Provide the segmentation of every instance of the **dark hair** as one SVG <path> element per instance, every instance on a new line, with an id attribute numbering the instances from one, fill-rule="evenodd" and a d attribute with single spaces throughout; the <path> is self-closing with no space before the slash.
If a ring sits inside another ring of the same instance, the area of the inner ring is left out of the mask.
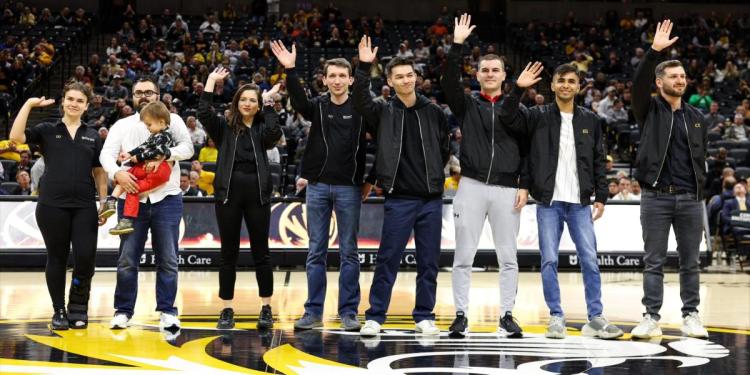
<path id="1" fill-rule="evenodd" d="M 157 94 L 160 93 L 160 89 L 155 78 L 150 76 L 144 76 L 140 78 L 133 84 L 133 88 L 136 84 L 147 82 L 153 84 L 154 87 Z"/>
<path id="2" fill-rule="evenodd" d="M 561 76 L 565 75 L 569 73 L 575 73 L 576 77 L 580 80 L 580 73 L 578 69 L 575 65 L 568 63 L 557 66 L 554 71 L 553 76 Z"/>
<path id="3" fill-rule="evenodd" d="M 483 61 L 495 60 L 499 60 L 501 63 L 504 71 L 505 66 L 505 62 L 504 58 L 498 55 L 494 54 L 487 54 L 480 57 L 477 64 L 477 68 L 480 68 L 479 67 Z"/>
<path id="4" fill-rule="evenodd" d="M 327 75 L 327 70 L 329 66 L 334 66 L 347 69 L 349 75 L 351 76 L 352 72 L 352 67 L 351 65 L 346 59 L 342 58 L 334 58 L 326 61 L 324 65 L 324 75 L 328 76 Z"/>
<path id="5" fill-rule="evenodd" d="M 386 66 L 386 76 L 390 76 L 393 68 L 397 66 L 407 65 L 412 67 L 412 68 L 416 73 L 416 70 L 414 62 L 412 59 L 399 57 L 393 57 L 388 63 Z"/>
<path id="6" fill-rule="evenodd" d="M 661 78 L 665 75 L 665 71 L 667 68 L 682 67 L 683 67 L 682 63 L 678 60 L 668 60 L 660 63 L 656 66 L 655 70 L 655 74 L 656 78 Z"/>
<path id="7" fill-rule="evenodd" d="M 181 168 L 180 173 L 181 178 L 182 176 L 189 177 L 189 171 L 186 169 L 182 169 Z"/>
<path id="8" fill-rule="evenodd" d="M 251 83 L 241 86 L 235 93 L 229 108 L 229 114 L 227 120 L 229 127 L 235 134 L 239 134 L 243 132 L 245 128 L 245 126 L 241 124 L 242 120 L 239 108 L 239 102 L 240 98 L 245 91 L 255 91 L 258 101 L 259 111 L 262 107 L 261 89 L 256 85 Z"/>
<path id="9" fill-rule="evenodd" d="M 64 86 L 62 95 L 64 100 L 64 98 L 67 92 L 73 90 L 81 92 L 87 99 L 87 103 L 92 102 L 93 96 L 91 89 L 85 84 L 81 82 L 77 81 L 71 80 Z"/>

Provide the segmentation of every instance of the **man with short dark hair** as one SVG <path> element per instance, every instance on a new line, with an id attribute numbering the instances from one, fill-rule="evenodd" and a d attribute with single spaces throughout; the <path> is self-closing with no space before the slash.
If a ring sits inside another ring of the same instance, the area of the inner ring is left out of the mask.
<path id="1" fill-rule="evenodd" d="M 708 334 L 700 320 L 697 308 L 700 302 L 699 287 L 699 247 L 703 232 L 703 188 L 705 177 L 705 158 L 708 127 L 702 112 L 682 100 L 687 84 L 685 71 L 679 60 L 671 60 L 657 63 L 661 52 L 671 46 L 678 38 L 669 39 L 673 24 L 669 19 L 657 25 L 652 45 L 634 75 L 632 110 L 641 130 L 641 141 L 636 159 L 634 176 L 639 180 L 643 189 L 641 200 L 641 222 L 645 252 L 643 282 L 644 295 L 642 301 L 646 311 L 640 324 L 631 331 L 632 337 L 645 339 L 663 335 L 658 323 L 663 300 L 663 266 L 666 261 L 670 228 L 674 229 L 680 261 L 680 294 L 683 304 L 682 310 L 683 322 L 681 329 L 683 334 L 693 337 L 707 338 Z M 654 80 L 658 89 L 658 96 L 651 97 L 651 87 Z"/>
<path id="2" fill-rule="evenodd" d="M 441 246 L 442 214 L 442 196 L 444 185 L 444 167 L 449 157 L 449 130 L 446 117 L 442 109 L 427 98 L 416 93 L 416 72 L 412 60 L 393 57 L 386 67 L 387 83 L 394 88 L 396 95 L 388 104 L 377 103 L 369 92 L 371 64 L 375 59 L 378 48 L 373 48 L 369 37 L 363 36 L 359 45 L 359 59 L 353 93 L 355 109 L 365 118 L 369 131 L 378 141 L 378 151 L 375 163 L 377 178 L 385 190 L 384 217 L 380 246 L 377 255 L 377 262 L 369 297 L 370 307 L 366 312 L 366 322 L 360 331 L 361 336 L 376 336 L 385 321 L 393 287 L 406 245 L 413 229 L 415 234 L 417 273 L 416 282 L 416 303 L 412 313 L 418 333 L 436 335 L 441 332 L 435 324 L 433 310 L 435 305 L 438 264 Z"/>
<path id="3" fill-rule="evenodd" d="M 452 283 L 456 317 L 450 328 L 452 336 L 463 337 L 469 332 L 468 315 L 472 268 L 485 221 L 489 221 L 500 269 L 499 286 L 501 317 L 498 324 L 498 332 L 509 337 L 522 337 L 522 329 L 515 321 L 512 315 L 518 284 L 518 270 L 516 241 L 520 225 L 520 212 L 528 199 L 529 176 L 521 173 L 524 165 L 519 138 L 523 135 L 507 131 L 501 123 L 502 85 L 506 75 L 502 58 L 491 53 L 480 58 L 476 76 L 482 90 L 478 95 L 465 94 L 460 83 L 463 44 L 476 26 L 471 25 L 471 17 L 465 13 L 455 22 L 454 43 L 448 55 L 448 62 L 441 82 L 450 109 L 457 119 L 462 136 L 460 159 L 462 178 L 453 202 L 456 245 L 453 264 Z"/>
<path id="4" fill-rule="evenodd" d="M 557 272 L 560 240 L 565 222 L 575 246 L 583 276 L 588 317 L 588 321 L 581 330 L 582 335 L 612 340 L 623 335 L 623 331 L 603 317 L 603 308 L 601 300 L 601 282 L 597 260 L 597 250 L 593 222 L 602 216 L 607 198 L 607 184 L 605 168 L 605 155 L 599 116 L 588 110 L 575 104 L 574 100 L 580 89 L 579 72 L 574 65 L 564 64 L 557 67 L 553 74 L 551 88 L 555 96 L 555 101 L 549 105 L 519 109 L 519 99 L 524 89 L 538 82 L 543 68 L 541 63 L 528 64 L 517 80 L 516 86 L 503 104 L 503 124 L 517 131 L 525 132 L 530 141 L 529 168 L 531 175 L 531 194 L 537 202 L 537 218 L 541 259 L 541 272 L 545 300 L 550 311 L 550 320 L 545 337 L 559 339 L 566 337 L 565 319 L 562 308 Z M 593 213 L 589 206 L 594 195 Z"/>
<path id="5" fill-rule="evenodd" d="M 369 194 L 371 185 L 364 182 L 366 142 L 366 130 L 363 117 L 353 107 L 348 88 L 353 82 L 351 66 L 347 60 L 340 58 L 326 60 L 324 67 L 324 84 L 328 89 L 328 93 L 309 100 L 295 70 L 296 58 L 296 46 L 292 44 L 291 53 L 279 40 L 271 43 L 272 51 L 286 70 L 288 86 L 292 107 L 304 117 L 312 122 L 301 166 L 301 176 L 297 182 L 298 188 L 306 186 L 307 223 L 309 242 L 309 250 L 306 262 L 308 294 L 303 317 L 295 322 L 295 329 L 304 330 L 323 326 L 322 318 L 326 292 L 326 262 L 332 213 L 336 214 L 339 239 L 339 253 L 341 260 L 338 312 L 343 330 L 357 331 L 361 328 L 357 316 L 360 299 L 358 246 L 357 241 L 361 203 Z"/>
<path id="6" fill-rule="evenodd" d="M 145 164 L 147 173 L 157 169 L 160 163 L 170 161 L 174 162 L 169 181 L 161 186 L 148 192 L 141 200 L 138 216 L 134 221 L 135 232 L 122 237 L 120 244 L 114 305 L 116 310 L 110 324 L 112 329 L 124 329 L 128 327 L 134 311 L 138 288 L 138 269 L 149 229 L 152 236 L 152 246 L 156 259 L 157 270 L 156 279 L 156 310 L 160 312 L 160 328 L 169 329 L 179 329 L 181 323 L 177 317 L 178 311 L 174 304 L 177 291 L 178 268 L 177 253 L 179 246 L 179 230 L 183 207 L 181 194 L 179 161 L 189 159 L 193 156 L 194 150 L 188 131 L 182 119 L 177 114 L 171 114 L 170 129 L 177 145 L 170 148 L 171 157 L 167 160 L 162 159 L 149 161 Z M 149 138 L 150 132 L 137 113 L 116 122 L 111 128 L 100 155 L 101 164 L 111 178 L 128 193 L 138 193 L 137 179 L 126 170 L 127 166 L 118 166 L 117 161 L 121 150 L 130 150 L 140 145 Z M 148 104 L 159 100 L 159 89 L 156 83 L 149 79 L 141 79 L 133 85 L 133 105 L 140 110 Z M 122 212 L 124 199 L 119 199 L 118 211 Z"/>

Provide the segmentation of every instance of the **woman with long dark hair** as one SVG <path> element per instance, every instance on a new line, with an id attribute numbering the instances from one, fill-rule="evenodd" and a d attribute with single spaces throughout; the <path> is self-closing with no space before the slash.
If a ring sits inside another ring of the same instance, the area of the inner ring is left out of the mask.
<path id="1" fill-rule="evenodd" d="M 278 91 L 279 85 L 261 95 L 260 89 L 254 84 L 243 85 L 236 92 L 229 108 L 229 115 L 226 119 L 216 114 L 213 107 L 213 92 L 217 81 L 224 80 L 230 72 L 224 68 L 216 68 L 208 77 L 199 105 L 197 116 L 219 148 L 214 186 L 216 203 L 215 209 L 221 240 L 221 260 L 219 278 L 220 283 L 219 296 L 225 303 L 216 326 L 221 329 L 230 329 L 234 327 L 234 317 L 233 302 L 237 260 L 239 252 L 241 223 L 244 218 L 249 234 L 262 306 L 257 325 L 258 329 L 268 329 L 274 325 L 270 303 L 273 292 L 273 276 L 268 243 L 270 220 L 271 194 L 273 190 L 266 150 L 274 147 L 282 134 L 278 116 L 274 110 L 271 95 Z"/>
<path id="2" fill-rule="evenodd" d="M 99 156 L 103 142 L 95 129 L 86 125 L 80 118 L 88 107 L 92 97 L 89 87 L 79 82 L 71 82 L 63 90 L 61 109 L 64 116 L 55 123 L 49 122 L 39 124 L 31 128 L 26 128 L 29 113 L 33 108 L 44 107 L 54 104 L 54 99 L 29 98 L 18 113 L 10 133 L 9 139 L 20 144 L 26 142 L 39 145 L 45 160 L 45 171 L 41 178 L 39 186 L 39 197 L 36 209 L 36 220 L 47 249 L 47 259 L 45 271 L 46 280 L 54 311 L 51 323 L 52 330 L 64 330 L 70 328 L 86 328 L 88 321 L 87 312 L 91 281 L 94 271 L 97 242 L 97 225 L 105 223 L 98 218 L 95 197 L 97 190 L 101 201 L 107 197 L 107 176 L 99 163 Z M 65 306 L 65 281 L 68 256 L 72 247 L 74 266 L 69 296 L 67 312 Z"/>

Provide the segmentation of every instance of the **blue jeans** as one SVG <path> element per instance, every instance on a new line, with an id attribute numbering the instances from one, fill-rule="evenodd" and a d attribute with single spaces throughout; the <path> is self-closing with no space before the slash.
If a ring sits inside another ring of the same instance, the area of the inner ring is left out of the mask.
<path id="1" fill-rule="evenodd" d="M 564 202 L 555 201 L 548 205 L 543 203 L 537 204 L 537 217 L 540 249 L 541 253 L 541 269 L 544 297 L 550 311 L 550 315 L 564 316 L 560 303 L 560 292 L 557 274 L 560 240 L 563 230 L 563 223 L 567 223 L 568 229 L 575 246 L 583 276 L 587 309 L 589 319 L 602 315 L 603 308 L 601 301 L 601 282 L 597 259 L 597 247 L 592 217 L 591 206 Z"/>
<path id="2" fill-rule="evenodd" d="M 377 255 L 377 262 L 369 297 L 370 307 L 366 312 L 366 319 L 376 321 L 381 324 L 385 322 L 393 287 L 399 268 L 402 256 L 413 229 L 415 234 L 417 273 L 415 306 L 412 313 L 415 322 L 436 319 L 433 313 L 436 297 L 436 282 L 441 245 L 442 215 L 442 199 L 402 199 L 386 198 L 384 205 L 384 218 L 380 245 Z"/>
<path id="3" fill-rule="evenodd" d="M 356 315 L 360 300 L 359 272 L 360 272 L 357 241 L 361 204 L 361 189 L 356 186 L 332 185 L 321 183 L 308 184 L 306 196 L 306 210 L 309 241 L 309 251 L 306 262 L 306 269 L 308 289 L 308 298 L 305 304 L 305 312 L 318 317 L 322 316 L 327 284 L 326 271 L 326 261 L 328 249 L 330 225 L 332 212 L 335 212 L 339 239 L 339 254 L 341 262 L 340 267 L 338 312 L 340 316 Z"/>
<path id="4" fill-rule="evenodd" d="M 151 239 L 152 247 L 155 257 L 157 277 L 156 284 L 157 311 L 177 315 L 177 309 L 174 305 L 177 290 L 178 268 L 177 256 L 179 237 L 179 226 L 182 216 L 183 204 L 181 195 L 171 195 L 156 203 L 140 203 L 138 216 L 133 223 L 135 231 L 128 235 L 123 236 L 120 243 L 117 270 L 117 283 L 115 293 L 114 306 L 117 313 L 125 313 L 129 318 L 133 315 L 138 289 L 138 271 L 140 259 L 143 254 L 149 228 L 151 232 Z M 122 215 L 125 200 L 118 200 L 118 218 Z"/>

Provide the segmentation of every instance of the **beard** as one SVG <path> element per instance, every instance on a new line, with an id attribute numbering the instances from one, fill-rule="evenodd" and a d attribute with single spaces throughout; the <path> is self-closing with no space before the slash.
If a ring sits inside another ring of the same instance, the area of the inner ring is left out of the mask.
<path id="1" fill-rule="evenodd" d="M 141 98 L 137 103 L 137 108 L 139 111 L 145 107 L 147 105 L 151 103 L 151 102 L 149 99 L 145 98 Z"/>
<path id="2" fill-rule="evenodd" d="M 680 90 L 678 90 L 673 87 L 664 85 L 663 87 L 662 85 L 662 92 L 666 95 L 674 97 L 682 97 L 684 93 L 685 89 L 684 87 Z"/>

